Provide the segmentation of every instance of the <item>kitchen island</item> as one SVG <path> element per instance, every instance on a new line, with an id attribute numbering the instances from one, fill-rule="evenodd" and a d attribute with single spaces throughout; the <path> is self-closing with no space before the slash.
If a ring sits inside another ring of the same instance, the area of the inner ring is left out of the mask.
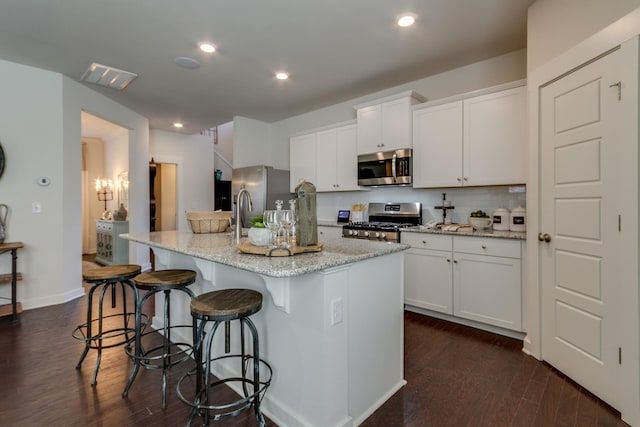
<path id="1" fill-rule="evenodd" d="M 326 238 L 323 251 L 284 257 L 271 257 L 239 253 L 231 233 L 195 234 L 188 232 L 166 231 L 122 235 L 125 239 L 152 247 L 154 252 L 157 270 L 168 268 L 188 268 L 198 271 L 198 280 L 191 288 L 197 294 L 225 288 L 245 288 L 260 291 L 264 296 L 262 311 L 252 316 L 260 335 L 262 357 L 273 367 L 273 378 L 262 404 L 263 412 L 280 426 L 357 426 L 405 384 L 403 370 L 403 252 L 409 246 L 352 239 Z M 183 303 L 172 302 L 172 318 L 190 324 L 189 304 L 186 298 Z M 232 366 L 217 366 L 218 373 L 224 375 L 239 375 Z M 160 312 L 162 299 L 159 294 L 156 301 L 156 312 Z M 159 328 L 161 319 L 154 319 L 154 326 Z M 221 334 L 216 344 L 223 349 Z M 190 340 L 187 330 L 181 338 Z"/>

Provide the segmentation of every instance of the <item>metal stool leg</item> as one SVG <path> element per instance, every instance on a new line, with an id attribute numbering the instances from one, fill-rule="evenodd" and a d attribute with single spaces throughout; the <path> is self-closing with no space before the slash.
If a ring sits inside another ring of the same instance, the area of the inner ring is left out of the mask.
<path id="1" fill-rule="evenodd" d="M 93 291 L 102 283 L 96 283 L 91 286 L 87 295 L 87 316 L 86 314 L 87 322 L 87 332 L 86 337 L 90 337 L 92 329 L 91 327 L 92 323 L 92 311 Z M 90 340 L 85 339 L 85 347 L 77 364 L 75 369 L 80 369 L 83 362 L 90 348 Z"/>
<path id="2" fill-rule="evenodd" d="M 121 397 L 127 397 L 129 390 L 138 373 L 141 362 L 142 346 L 141 342 L 142 334 L 142 308 L 145 302 L 150 296 L 154 294 L 153 292 L 148 292 L 141 298 L 139 298 L 137 288 L 134 287 L 137 297 L 135 317 L 135 329 L 134 346 L 135 344 L 134 353 L 135 354 L 134 361 L 134 366 Z"/>

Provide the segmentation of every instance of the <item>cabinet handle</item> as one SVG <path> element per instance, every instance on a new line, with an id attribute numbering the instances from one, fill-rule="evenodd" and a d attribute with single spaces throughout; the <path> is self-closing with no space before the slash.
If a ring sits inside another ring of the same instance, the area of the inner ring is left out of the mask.
<path id="1" fill-rule="evenodd" d="M 467 179 L 469 178 L 465 177 L 462 179 L 466 182 L 469 180 Z"/>
<path id="2" fill-rule="evenodd" d="M 426 245 L 427 243 L 424 239 L 422 242 L 423 245 Z"/>
<path id="3" fill-rule="evenodd" d="M 456 260 L 452 261 L 457 264 L 459 262 Z"/>
<path id="4" fill-rule="evenodd" d="M 483 249 L 487 249 L 487 246 L 483 244 L 482 246 L 481 244 L 481 248 Z"/>
<path id="5" fill-rule="evenodd" d="M 452 260 L 447 258 L 446 261 L 450 263 L 451 261 Z"/>
<path id="6" fill-rule="evenodd" d="M 458 182 L 461 182 L 462 180 L 459 176 L 457 179 Z"/>

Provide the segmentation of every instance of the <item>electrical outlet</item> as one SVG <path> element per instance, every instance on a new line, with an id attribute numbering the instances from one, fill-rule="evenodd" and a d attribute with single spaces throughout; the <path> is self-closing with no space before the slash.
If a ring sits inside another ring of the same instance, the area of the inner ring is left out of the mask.
<path id="1" fill-rule="evenodd" d="M 343 302 L 342 298 L 337 298 L 331 301 L 331 325 L 335 325 L 342 322 L 343 318 Z"/>
<path id="2" fill-rule="evenodd" d="M 32 202 L 32 213 L 37 214 L 41 213 L 41 206 L 40 202 Z"/>

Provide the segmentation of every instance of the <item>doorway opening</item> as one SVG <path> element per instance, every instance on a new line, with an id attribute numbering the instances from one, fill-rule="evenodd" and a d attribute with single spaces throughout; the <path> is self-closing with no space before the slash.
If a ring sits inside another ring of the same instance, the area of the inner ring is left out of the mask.
<path id="1" fill-rule="evenodd" d="M 82 247 L 83 269 L 93 267 L 98 253 L 102 251 L 103 264 L 123 261 L 128 264 L 128 244 L 119 245 L 119 248 L 125 248 L 114 254 L 114 242 L 99 241 L 101 237 L 98 221 L 102 219 L 113 220 L 113 213 L 119 209 L 121 204 L 127 210 L 128 202 L 129 137 L 127 129 L 89 113 L 81 111 L 81 139 L 82 161 L 81 175 L 82 207 Z M 97 180 L 106 185 L 102 189 L 97 189 Z M 120 229 L 128 223 L 126 216 L 120 225 Z M 121 212 L 117 218 L 121 218 Z"/>

